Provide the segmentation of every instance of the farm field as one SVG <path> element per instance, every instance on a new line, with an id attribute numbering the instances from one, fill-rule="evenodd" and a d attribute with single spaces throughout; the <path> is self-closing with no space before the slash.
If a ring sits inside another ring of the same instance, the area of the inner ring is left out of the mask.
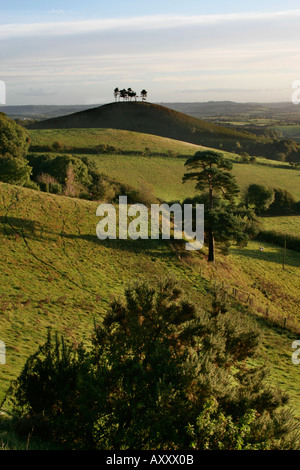
<path id="1" fill-rule="evenodd" d="M 273 230 L 277 232 L 293 235 L 299 236 L 300 232 L 300 216 L 279 216 L 275 217 L 265 217 L 260 219 L 263 225 L 264 229 L 269 230 Z"/>
<path id="2" fill-rule="evenodd" d="M 68 147 L 81 148 L 90 148 L 92 152 L 84 155 L 84 151 L 76 156 L 85 156 L 93 160 L 101 171 L 123 182 L 137 187 L 141 180 L 145 180 L 154 187 L 157 197 L 167 200 L 184 199 L 193 193 L 192 185 L 188 183 L 182 185 L 181 178 L 185 171 L 184 167 L 185 159 L 197 152 L 206 148 L 192 144 L 163 137 L 122 130 L 110 129 L 44 129 L 40 130 L 30 130 L 31 145 L 50 146 L 57 141 Z M 300 200 L 300 187 L 299 182 L 300 170 L 290 169 L 289 165 L 283 162 L 276 162 L 257 157 L 257 162 L 265 165 L 236 163 L 239 159 L 238 155 L 228 152 L 221 152 L 228 158 L 232 160 L 234 164 L 233 173 L 242 192 L 250 184 L 254 183 L 267 185 L 271 187 L 287 188 L 296 200 Z M 142 152 L 137 155 L 121 155 L 116 152 L 111 154 L 99 152 L 94 148 L 101 145 L 112 146 L 125 152 Z M 145 155 L 145 149 L 151 152 L 151 156 Z M 62 152 L 73 154 L 67 148 Z M 164 156 L 155 156 L 155 153 L 166 155 Z M 165 184 L 167 177 L 168 185 Z"/>
<path id="3" fill-rule="evenodd" d="M 287 125 L 281 124 L 277 124 L 273 126 L 274 130 L 278 132 L 278 134 L 286 138 L 292 139 L 299 143 L 300 139 L 300 125 L 298 124 L 285 124 Z"/>
<path id="4" fill-rule="evenodd" d="M 119 180 L 134 185 L 141 179 L 144 179 L 155 188 L 156 196 L 166 200 L 182 199 L 195 194 L 192 183 L 188 183 L 182 184 L 181 180 L 185 170 L 184 165 L 185 159 L 176 158 L 160 157 L 128 156 L 116 155 L 98 155 L 89 157 L 96 163 L 99 169 Z M 300 188 L 299 183 L 300 171 L 266 166 L 235 163 L 232 172 L 236 179 L 241 191 L 243 191 L 250 184 L 254 183 L 283 188 L 289 187 L 289 190 L 296 200 L 300 199 Z M 167 177 L 168 184 L 165 183 Z"/>

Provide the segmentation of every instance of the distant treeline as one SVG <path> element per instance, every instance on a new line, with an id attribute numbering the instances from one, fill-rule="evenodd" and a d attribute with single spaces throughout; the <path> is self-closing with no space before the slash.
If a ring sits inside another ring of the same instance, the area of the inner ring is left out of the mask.
<path id="1" fill-rule="evenodd" d="M 300 163 L 300 145 L 291 139 L 267 141 L 256 141 L 250 140 L 241 141 L 230 139 L 225 139 L 220 142 L 220 138 L 205 136 L 200 144 L 213 148 L 218 148 L 221 150 L 235 153 L 242 156 L 246 154 L 250 156 L 254 155 L 277 161 L 292 163 Z M 66 145 L 59 142 L 55 142 L 51 145 L 30 145 L 30 152 L 49 152 L 58 151 L 71 152 L 81 154 L 92 154 L 99 153 L 132 155 L 139 155 L 144 152 L 131 150 L 124 150 L 114 146 L 105 144 L 100 144 L 93 147 L 75 147 Z M 148 155 L 158 155 L 165 156 L 166 153 L 152 152 L 146 149 L 144 153 Z"/>
<path id="2" fill-rule="evenodd" d="M 52 145 L 30 145 L 29 151 L 34 153 L 47 152 L 63 153 L 68 152 L 75 154 L 100 154 L 133 155 L 160 156 L 176 157 L 178 156 L 188 158 L 188 156 L 180 154 L 178 152 L 170 150 L 163 152 L 152 151 L 147 147 L 143 150 L 125 150 L 111 145 L 105 144 L 100 144 L 93 147 L 75 147 L 66 145 L 55 141 Z"/>
<path id="3" fill-rule="evenodd" d="M 222 146 L 223 150 L 230 151 L 240 154 L 247 153 L 250 155 L 254 155 L 259 156 L 278 161 L 295 162 L 300 162 L 300 145 L 296 142 L 290 139 L 285 139 L 262 140 L 240 141 L 236 141 L 235 148 L 231 147 L 231 151 L 224 140 Z"/>

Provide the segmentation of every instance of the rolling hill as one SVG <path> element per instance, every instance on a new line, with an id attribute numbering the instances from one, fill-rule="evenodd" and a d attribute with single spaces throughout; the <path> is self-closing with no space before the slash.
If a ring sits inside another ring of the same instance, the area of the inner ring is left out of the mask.
<path id="1" fill-rule="evenodd" d="M 139 132 L 105 128 L 75 128 L 73 129 L 49 129 L 29 130 L 31 145 L 30 151 L 37 155 L 41 153 L 50 153 L 54 155 L 69 154 L 84 156 L 95 163 L 100 171 L 110 175 L 120 181 L 138 188 L 140 180 L 145 180 L 154 187 L 156 196 L 166 201 L 181 199 L 195 194 L 194 184 L 188 182 L 182 185 L 181 180 L 185 170 L 184 165 L 186 159 L 198 151 L 205 150 L 207 147 L 197 145 L 177 140 Z M 291 168 L 289 164 L 284 162 L 276 162 L 262 158 L 256 158 L 256 164 L 241 163 L 241 159 L 237 154 L 219 150 L 227 158 L 233 161 L 233 173 L 242 192 L 250 184 L 255 183 L 288 190 L 296 199 L 300 200 L 299 174 L 300 170 Z M 59 142 L 61 149 L 58 154 L 54 148 L 55 142 Z"/>
<path id="2" fill-rule="evenodd" d="M 123 293 L 124 287 L 138 279 L 147 279 L 153 282 L 163 275 L 177 278 L 185 291 L 205 309 L 211 302 L 214 286 L 223 286 L 238 309 L 243 311 L 263 333 L 264 337 L 259 361 L 267 361 L 270 365 L 272 380 L 290 393 L 293 405 L 300 417 L 299 377 L 298 369 L 291 361 L 291 345 L 299 330 L 297 307 L 299 303 L 299 278 L 300 254 L 287 250 L 287 270 L 281 271 L 281 249 L 264 243 L 265 250 L 261 253 L 258 248 L 259 244 L 253 241 L 244 249 L 233 247 L 228 257 L 219 253 L 215 266 L 206 263 L 206 251 L 195 253 L 180 252 L 167 240 L 98 240 L 95 234 L 97 202 L 48 194 L 21 187 L 0 183 L 0 237 L 1 247 L 0 296 L 0 339 L 7 344 L 7 364 L 0 366 L 0 398 L 2 398 L 11 380 L 17 376 L 29 354 L 33 353 L 46 337 L 47 327 L 51 327 L 74 343 L 88 342 L 95 320 L 100 321 L 111 300 Z M 254 305 L 249 307 L 247 300 L 251 296 L 255 301 Z M 282 328 L 284 317 L 287 318 L 286 328 Z M 236 297 L 232 296 L 233 287 L 237 292 Z M 266 307 L 270 307 L 266 316 Z"/>
<path id="3" fill-rule="evenodd" d="M 52 327 L 74 344 L 89 342 L 95 319 L 99 323 L 111 300 L 123 293 L 125 286 L 138 279 L 146 279 L 155 282 L 161 275 L 175 277 L 187 293 L 205 309 L 210 305 L 214 288 L 222 289 L 236 310 L 244 313 L 263 334 L 260 355 L 252 360 L 260 364 L 268 362 L 271 373 L 271 385 L 278 385 L 289 393 L 296 414 L 300 419 L 300 378 L 297 367 L 292 363 L 292 344 L 300 333 L 300 322 L 298 312 L 300 285 L 299 271 L 300 253 L 287 249 L 285 270 L 282 269 L 282 247 L 253 240 L 244 248 L 232 245 L 227 256 L 219 249 L 216 263 L 212 267 L 206 260 L 206 248 L 196 253 L 187 253 L 178 246 L 166 240 L 98 240 L 95 234 L 97 202 L 45 193 L 0 182 L 0 242 L 2 247 L 0 278 L 0 340 L 5 342 L 7 349 L 7 364 L 0 366 L 0 401 L 12 379 L 16 378 L 26 359 L 45 339 L 48 327 Z M 141 103 L 116 103 L 72 115 L 41 122 L 46 128 L 29 129 L 32 146 L 48 147 L 53 154 L 77 153 L 93 161 L 100 170 L 135 187 L 144 182 L 152 186 L 155 195 L 166 201 L 193 195 L 193 186 L 181 185 L 185 157 L 202 148 L 199 144 L 186 142 L 187 133 L 191 131 L 191 122 L 198 122 L 199 134 L 216 149 L 219 138 L 229 146 L 237 143 L 235 131 L 190 118 L 162 107 Z M 260 164 L 243 164 L 235 153 L 226 154 L 234 163 L 233 170 L 241 190 L 252 181 L 289 189 L 299 199 L 298 170 L 290 170 L 287 164 L 272 166 L 271 162 L 257 160 Z M 164 123 L 160 132 L 174 131 L 174 136 L 156 136 L 160 123 Z M 139 132 L 135 129 L 120 129 L 122 122 L 129 127 L 140 124 Z M 115 146 L 115 153 L 100 152 L 106 146 Z M 57 140 L 64 146 L 60 152 L 56 152 L 53 145 Z M 243 134 L 245 138 L 257 143 L 256 137 Z M 182 132 L 182 141 L 175 140 L 178 136 L 177 130 Z M 299 225 L 298 217 L 294 217 L 295 227 Z M 107 126 L 102 124 L 107 116 Z M 141 133 L 142 126 L 148 133 Z M 198 134 L 196 130 L 188 135 Z M 271 218 L 265 222 L 272 224 Z"/>
<path id="4" fill-rule="evenodd" d="M 255 136 L 248 133 L 240 132 L 207 122 L 170 109 L 163 106 L 144 102 L 117 102 L 59 117 L 37 122 L 28 127 L 31 129 L 54 129 L 89 128 L 108 128 L 119 129 L 151 134 L 211 147 L 222 147 L 226 150 L 232 150 L 236 149 L 236 142 L 244 143 L 246 146 L 252 144 L 265 143 L 264 139 L 259 139 Z"/>

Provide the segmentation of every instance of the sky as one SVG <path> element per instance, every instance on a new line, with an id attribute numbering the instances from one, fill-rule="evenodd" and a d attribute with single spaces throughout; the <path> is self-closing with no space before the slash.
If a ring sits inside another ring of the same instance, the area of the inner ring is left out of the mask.
<path id="1" fill-rule="evenodd" d="M 227 100 L 239 102 L 292 102 L 292 83 L 300 79 L 300 1 L 254 0 L 250 3 L 231 0 L 223 1 L 179 0 L 110 0 L 61 1 L 21 0 L 0 1 L 0 80 L 6 84 L 6 105 L 49 104 L 55 105 L 86 104 L 102 104 L 114 101 L 113 88 L 131 88 L 139 94 L 142 89 L 148 90 L 148 101 L 157 103 L 184 102 L 202 102 Z"/>

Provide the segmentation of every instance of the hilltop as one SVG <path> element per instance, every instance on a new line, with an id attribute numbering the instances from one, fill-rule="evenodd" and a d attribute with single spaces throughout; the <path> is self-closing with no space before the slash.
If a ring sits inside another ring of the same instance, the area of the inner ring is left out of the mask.
<path id="1" fill-rule="evenodd" d="M 226 138 L 239 137 L 243 139 L 255 138 L 255 136 L 229 130 L 223 126 L 215 125 L 160 105 L 144 102 L 116 102 L 62 116 L 40 121 L 31 125 L 30 129 L 53 129 L 88 128 L 105 128 L 120 129 L 157 135 L 178 140 L 187 141 L 196 144 L 200 144 L 200 135 L 207 134 L 217 134 Z"/>
<path id="2" fill-rule="evenodd" d="M 200 145 L 237 153 L 245 152 L 250 155 L 263 157 L 278 160 L 278 155 L 284 154 L 288 156 L 289 161 L 298 161 L 300 157 L 300 146 L 292 142 L 270 138 L 263 135 L 259 136 L 246 131 L 237 130 L 233 127 L 227 127 L 196 118 L 160 105 L 144 102 L 115 102 L 98 107 L 63 116 L 36 122 L 28 126 L 29 129 L 63 129 L 96 128 L 107 128 L 131 131 L 174 139 Z"/>
<path id="3" fill-rule="evenodd" d="M 264 143 L 263 139 L 259 139 L 254 135 L 237 131 L 218 125 L 210 123 L 160 105 L 143 102 L 116 102 L 78 112 L 72 114 L 37 122 L 29 126 L 29 129 L 60 129 L 83 128 L 105 128 L 118 129 L 139 132 L 147 134 L 152 134 L 160 136 L 188 142 L 198 145 L 203 145 L 211 147 L 222 147 L 227 150 L 232 150 L 236 149 L 236 141 L 242 142 L 247 145 L 259 142 Z"/>

